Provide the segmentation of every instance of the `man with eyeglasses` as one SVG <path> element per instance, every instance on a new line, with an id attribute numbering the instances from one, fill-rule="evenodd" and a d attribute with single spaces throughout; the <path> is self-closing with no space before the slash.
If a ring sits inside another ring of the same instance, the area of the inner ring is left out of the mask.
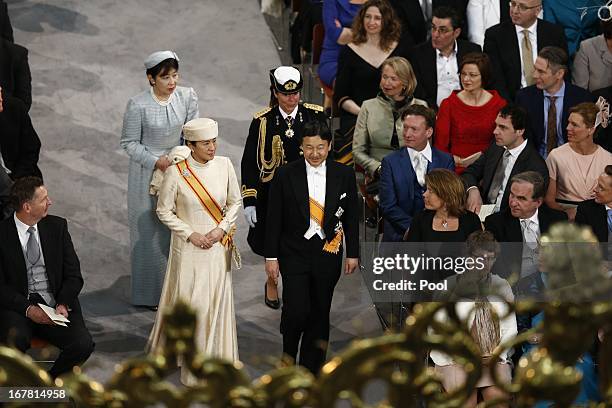
<path id="1" fill-rule="evenodd" d="M 538 51 L 547 46 L 557 46 L 567 51 L 566 38 L 562 27 L 543 20 L 538 17 L 542 9 L 541 0 L 511 0 L 508 4 L 510 12 L 510 20 L 493 26 L 485 31 L 484 52 L 488 54 L 492 63 L 495 81 L 495 87 L 504 98 L 510 101 L 514 100 L 517 90 L 533 84 L 534 65 Z"/>
<path id="2" fill-rule="evenodd" d="M 468 0 L 388 0 L 394 10 L 398 19 L 402 25 L 402 39 L 411 40 L 416 44 L 426 41 L 429 27 L 432 19 L 432 11 L 439 7 L 446 6 L 453 8 L 459 13 L 461 20 L 467 23 L 465 16 L 468 3 Z M 467 39 L 465 25 L 462 26 L 462 39 Z M 504 2 L 507 0 L 496 0 Z"/>
<path id="3" fill-rule="evenodd" d="M 418 84 L 415 93 L 416 97 L 427 101 L 430 107 L 437 109 L 442 101 L 450 95 L 453 90 L 460 89 L 460 82 L 458 74 L 458 64 L 464 55 L 471 52 L 481 52 L 479 45 L 463 40 L 458 39 L 461 33 L 461 19 L 456 10 L 450 7 L 443 6 L 436 8 L 433 12 L 431 27 L 431 40 L 420 44 L 413 49 L 410 56 L 410 62 L 413 67 Z"/>

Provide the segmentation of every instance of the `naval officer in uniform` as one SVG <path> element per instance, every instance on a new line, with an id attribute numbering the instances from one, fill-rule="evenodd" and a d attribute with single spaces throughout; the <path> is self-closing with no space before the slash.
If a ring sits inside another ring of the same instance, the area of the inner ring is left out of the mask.
<path id="1" fill-rule="evenodd" d="M 301 157 L 299 142 L 302 136 L 305 124 L 312 120 L 324 121 L 323 106 L 300 102 L 301 90 L 303 86 L 302 76 L 296 68 L 289 66 L 281 66 L 270 71 L 271 99 L 268 107 L 255 114 L 250 126 L 241 163 L 242 194 L 245 217 L 250 227 L 247 240 L 254 253 L 264 256 L 264 248 L 269 185 L 279 167 Z M 280 305 L 277 288 L 274 281 L 268 280 L 265 286 L 265 304 L 274 309 L 278 309 Z"/>

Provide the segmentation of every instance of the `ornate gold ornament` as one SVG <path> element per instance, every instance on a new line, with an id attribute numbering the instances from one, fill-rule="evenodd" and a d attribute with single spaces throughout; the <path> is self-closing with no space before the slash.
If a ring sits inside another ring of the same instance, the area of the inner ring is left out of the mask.
<path id="1" fill-rule="evenodd" d="M 265 155 L 265 151 L 267 132 L 266 128 L 267 124 L 267 119 L 264 117 L 260 117 L 260 122 L 258 144 L 257 149 L 258 153 L 257 160 L 257 164 L 260 171 L 260 180 L 263 182 L 268 182 L 273 178 L 276 168 L 283 164 L 285 161 L 285 156 L 282 141 L 280 135 L 274 135 L 272 139 L 272 152 L 270 160 L 266 160 Z"/>
<path id="2" fill-rule="evenodd" d="M 373 406 L 381 408 L 394 407 L 418 407 L 416 395 L 432 408 L 462 408 L 469 397 L 482 373 L 480 351 L 465 322 L 457 317 L 453 303 L 431 303 L 416 304 L 401 332 L 385 334 L 377 338 L 357 340 L 323 366 L 320 376 L 316 378 L 303 368 L 279 362 L 278 366 L 254 381 L 250 380 L 240 363 L 234 364 L 216 359 L 208 359 L 196 352 L 193 335 L 196 324 L 195 312 L 184 303 L 179 303 L 166 316 L 164 332 L 166 343 L 162 354 L 128 360 L 117 367 L 114 376 L 104 385 L 89 378 L 78 369 L 56 380 L 55 385 L 64 387 L 79 405 L 90 407 L 143 407 L 157 402 L 172 407 L 186 407 L 196 401 L 211 407 L 227 408 L 302 407 L 332 408 L 340 398 L 349 401 L 353 407 L 370 407 L 363 400 L 364 388 L 373 380 L 381 380 L 387 384 L 386 397 Z M 537 399 L 550 400 L 560 407 L 569 407 L 577 394 L 581 378 L 574 367 L 577 360 L 590 346 L 590 341 L 602 327 L 605 335 L 600 349 L 601 361 L 608 363 L 600 367 L 601 393 L 605 401 L 596 407 L 612 407 L 612 302 L 581 302 L 585 295 L 597 295 L 610 281 L 594 280 L 602 275 L 599 247 L 585 245 L 560 253 L 557 246 L 554 252 L 551 243 L 594 242 L 591 232 L 569 224 L 553 227 L 550 234 L 542 239 L 543 262 L 550 277 L 550 286 L 568 301 L 543 304 L 528 302 L 516 304 L 516 311 L 544 310 L 545 316 L 539 350 L 521 359 L 512 384 L 506 385 L 497 381 L 494 369 L 491 374 L 499 386 L 508 392 L 508 399 L 488 402 L 480 407 L 495 406 L 513 399 L 516 407 L 531 407 Z M 10 348 L 0 346 L 0 386 L 53 386 L 50 377 L 26 356 Z M 426 354 L 433 349 L 446 353 L 465 369 L 467 376 L 464 386 L 451 393 L 442 393 L 440 380 L 427 364 Z M 202 381 L 196 387 L 179 388 L 163 380 L 174 371 L 178 359 L 185 363 L 193 375 Z M 572 289 L 557 280 L 572 265 L 580 265 L 576 283 Z M 528 339 L 534 332 L 529 331 L 498 347 L 491 360 L 496 361 L 503 349 Z M 444 309 L 449 319 L 440 322 L 433 315 Z"/>

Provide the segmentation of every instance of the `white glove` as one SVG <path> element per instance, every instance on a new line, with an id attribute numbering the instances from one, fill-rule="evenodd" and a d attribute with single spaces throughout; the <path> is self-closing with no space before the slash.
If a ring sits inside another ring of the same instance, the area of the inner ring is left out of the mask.
<path id="1" fill-rule="evenodd" d="M 251 228 L 254 228 L 257 222 L 256 207 L 254 206 L 249 206 L 244 208 L 244 214 L 246 221 Z"/>

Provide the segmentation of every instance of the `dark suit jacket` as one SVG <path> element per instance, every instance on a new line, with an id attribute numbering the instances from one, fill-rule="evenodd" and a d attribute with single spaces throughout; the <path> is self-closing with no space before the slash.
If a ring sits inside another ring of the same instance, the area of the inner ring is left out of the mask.
<path id="1" fill-rule="evenodd" d="M 429 27 L 428 28 L 421 8 L 419 0 L 388 0 L 394 10 L 396 15 L 402 26 L 402 37 L 405 38 L 412 39 L 414 43 L 420 43 L 426 40 Z"/>
<path id="2" fill-rule="evenodd" d="M 66 305 L 74 309 L 79 307 L 77 297 L 83 285 L 83 281 L 80 270 L 80 264 L 69 234 L 66 220 L 60 217 L 49 215 L 37 223 L 46 270 L 50 285 L 50 289 L 54 296 L 57 303 Z M 14 219 L 10 217 L 0 223 L 0 285 L 0 307 L 5 310 L 10 310 L 25 316 L 26 309 L 30 304 L 27 298 L 28 292 L 27 270 Z"/>
<path id="3" fill-rule="evenodd" d="M 9 176 L 4 169 L 0 166 L 0 221 L 4 220 L 4 219 L 9 217 L 12 213 L 12 209 L 10 208 L 9 201 L 10 192 L 13 182 Z"/>
<path id="4" fill-rule="evenodd" d="M 486 30 L 483 50 L 491 59 L 493 77 L 495 81 L 495 87 L 504 99 L 511 101 L 515 99 L 516 91 L 521 88 L 521 78 L 522 74 L 519 44 L 515 27 L 510 19 L 493 26 Z M 538 19 L 537 30 L 537 47 L 538 51 L 547 46 L 556 46 L 562 48 L 567 52 L 567 42 L 562 26 Z"/>
<path id="5" fill-rule="evenodd" d="M 590 227 L 597 238 L 599 242 L 606 243 L 608 242 L 608 233 L 607 214 L 605 205 L 596 203 L 593 199 L 584 201 L 578 205 L 575 221 L 576 223 Z"/>
<path id="6" fill-rule="evenodd" d="M 14 41 L 13 34 L 12 26 L 9 18 L 7 4 L 0 0 L 0 37 L 12 42 Z"/>
<path id="7" fill-rule="evenodd" d="M 415 91 L 415 97 L 425 100 L 432 108 L 437 109 L 437 89 L 438 85 L 436 60 L 438 51 L 434 49 L 430 41 L 426 41 L 414 47 L 410 54 L 410 61 L 415 73 L 417 81 L 417 87 Z M 482 50 L 479 45 L 463 40 L 457 40 L 457 61 L 458 65 L 465 54 L 472 52 L 478 52 Z"/>
<path id="8" fill-rule="evenodd" d="M 10 176 L 14 179 L 25 176 L 35 176 L 42 177 L 41 172 L 37 166 L 41 144 L 40 140 L 33 127 L 25 105 L 21 100 L 13 97 L 4 97 L 4 110 L 0 114 L 0 150 L 6 166 L 12 172 Z"/>
<path id="9" fill-rule="evenodd" d="M 22 100 L 29 111 L 32 101 L 31 74 L 28 59 L 28 49 L 4 39 L 0 39 L 0 86 L 2 87 L 3 95 L 9 95 L 14 96 Z"/>
<path id="10" fill-rule="evenodd" d="M 404 234 L 410 227 L 413 216 L 424 208 L 422 193 L 415 192 L 416 180 L 416 174 L 413 168 L 407 149 L 404 147 L 392 153 L 383 158 L 381 165 L 381 175 L 379 183 L 379 204 L 384 220 L 384 241 L 395 242 L 403 241 Z M 444 168 L 454 171 L 454 160 L 450 155 L 432 147 L 432 162 L 428 164 L 427 172 L 437 168 Z"/>
<path id="11" fill-rule="evenodd" d="M 522 243 L 523 239 L 521 227 L 519 219 L 512 216 L 509 207 L 504 210 L 490 215 L 484 221 L 485 230 L 492 232 L 496 240 L 501 243 Z M 500 256 L 498 258 L 499 262 L 494 265 L 493 272 L 505 278 L 509 277 L 514 272 L 520 272 L 522 259 L 522 244 L 516 244 L 514 245 L 502 245 Z M 540 232 L 541 235 L 547 233 L 552 225 L 558 222 L 567 221 L 567 216 L 565 212 L 552 209 L 543 204 L 538 208 L 538 217 Z M 523 282 L 520 286 L 524 286 Z"/>
<path id="12" fill-rule="evenodd" d="M 403 36 L 409 36 L 417 44 L 425 41 L 430 28 L 425 20 L 424 14 L 419 0 L 389 0 L 390 5 L 392 6 L 398 19 L 401 23 Z M 466 11 L 468 0 L 432 0 L 432 11 L 438 7 L 443 6 L 449 6 L 455 8 L 461 17 L 463 22 L 462 31 L 462 38 L 467 38 L 467 26 Z"/>
<path id="13" fill-rule="evenodd" d="M 270 189 L 267 218 L 265 252 L 265 258 L 302 257 L 311 256 L 304 253 L 303 244 L 304 240 L 303 236 L 309 228 L 310 220 L 308 187 L 307 180 L 305 159 L 301 158 L 278 168 Z M 336 224 L 341 221 L 345 236 L 346 250 L 346 256 L 352 258 L 359 258 L 359 237 L 358 216 L 359 210 L 355 174 L 352 168 L 328 159 L 326 163 L 326 186 L 323 225 L 323 229 L 328 242 L 334 237 Z M 342 250 L 336 255 L 342 258 Z M 339 215 L 341 207 L 343 211 Z"/>
<path id="14" fill-rule="evenodd" d="M 512 216 L 509 207 L 506 210 L 490 215 L 484 221 L 485 229 L 492 232 L 497 242 L 522 242 L 523 240 L 521 227 L 519 219 Z M 567 216 L 565 212 L 552 209 L 543 204 L 538 208 L 538 216 L 540 232 L 541 235 L 546 234 L 552 225 L 558 222 L 567 221 Z"/>
<path id="15" fill-rule="evenodd" d="M 525 108 L 528 113 L 529 119 L 526 131 L 527 138 L 530 139 L 537 151 L 540 152 L 545 139 L 544 107 L 544 97 L 543 90 L 539 89 L 534 85 L 519 90 L 516 95 L 516 103 Z M 561 117 L 562 123 L 561 123 L 563 143 L 567 142 L 567 126 L 570 108 L 582 102 L 595 102 L 595 97 L 585 89 L 566 82 L 563 103 L 563 109 Z"/>
<path id="16" fill-rule="evenodd" d="M 477 186 L 480 190 L 483 203 L 490 204 L 487 199 L 496 170 L 505 152 L 505 148 L 498 146 L 494 141 L 479 159 L 467 168 L 461 176 L 466 188 Z M 542 175 L 546 181 L 549 176 L 547 167 L 545 161 L 538 153 L 530 143 L 527 143 L 524 149 L 519 155 L 511 171 L 506 188 L 503 195 L 500 210 L 501 212 L 508 207 L 508 200 L 510 189 L 507 187 L 512 176 L 525 171 L 536 171 Z"/>

